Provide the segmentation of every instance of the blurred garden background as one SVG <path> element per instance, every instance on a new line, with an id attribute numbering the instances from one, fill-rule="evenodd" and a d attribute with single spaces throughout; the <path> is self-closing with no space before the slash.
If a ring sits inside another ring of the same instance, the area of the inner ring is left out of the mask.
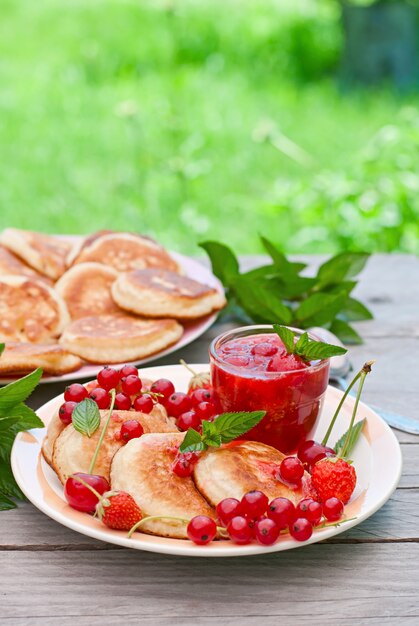
<path id="1" fill-rule="evenodd" d="M 2 0 L 0 28 L 0 225 L 59 232 L 82 233 L 101 228 L 130 229 L 154 235 L 171 248 L 194 254 L 201 239 L 219 239 L 232 245 L 239 252 L 260 252 L 258 233 L 266 234 L 288 252 L 333 252 L 346 249 L 358 250 L 419 252 L 419 92 L 414 80 L 384 75 L 384 80 L 355 82 L 346 75 L 341 7 L 337 0 L 178 0 L 164 2 L 118 0 Z M 362 54 L 370 55 L 359 41 L 360 66 L 365 66 Z"/>

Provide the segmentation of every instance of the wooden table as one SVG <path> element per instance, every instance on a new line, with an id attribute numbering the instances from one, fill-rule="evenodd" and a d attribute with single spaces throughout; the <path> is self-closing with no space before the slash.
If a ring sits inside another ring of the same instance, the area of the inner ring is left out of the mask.
<path id="1" fill-rule="evenodd" d="M 326 542 L 290 551 L 258 557 L 207 560 L 166 556 L 120 548 L 93 540 L 62 527 L 27 503 L 20 504 L 18 509 L 0 514 L 0 623 L 10 625 L 96 626 L 128 624 L 230 625 L 259 624 L 270 626 L 282 623 L 320 625 L 328 623 L 340 626 L 366 624 L 419 624 L 419 437 L 395 431 L 402 447 L 404 462 L 403 476 L 395 494 L 381 510 L 361 525 Z M 381 406 L 419 419 L 419 264 L 416 258 L 400 255 L 380 255 L 373 258 L 364 273 L 357 295 L 374 311 L 375 320 L 357 325 L 366 342 L 362 346 L 351 348 L 350 353 L 356 368 L 369 358 L 378 359 L 373 374 L 367 380 L 364 399 Z M 160 364 L 176 363 L 182 355 L 189 363 L 206 361 L 208 341 L 224 329 L 226 325 L 216 325 L 192 346 L 155 363 Z M 62 390 L 62 385 L 44 385 L 32 397 L 32 405 L 36 407 Z"/>

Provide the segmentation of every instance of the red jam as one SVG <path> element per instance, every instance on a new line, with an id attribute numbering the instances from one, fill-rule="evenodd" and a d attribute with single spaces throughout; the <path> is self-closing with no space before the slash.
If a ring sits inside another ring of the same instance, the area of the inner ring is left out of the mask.
<path id="1" fill-rule="evenodd" d="M 210 351 L 211 361 L 211 374 L 217 408 L 219 412 L 238 411 L 266 410 L 267 414 L 256 427 L 243 436 L 244 439 L 260 441 L 276 448 L 285 453 L 293 452 L 313 431 L 320 413 L 324 393 L 328 384 L 329 360 L 306 363 L 297 356 L 288 354 L 279 336 L 274 333 L 251 334 L 228 339 L 235 333 L 229 333 L 214 340 Z"/>

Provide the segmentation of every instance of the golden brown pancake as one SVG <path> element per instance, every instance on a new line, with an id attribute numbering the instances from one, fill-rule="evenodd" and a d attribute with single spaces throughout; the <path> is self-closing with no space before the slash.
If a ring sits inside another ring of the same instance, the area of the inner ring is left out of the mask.
<path id="1" fill-rule="evenodd" d="M 111 485 L 112 489 L 127 491 L 135 500 L 141 509 L 144 516 L 155 515 L 165 515 L 184 518 L 188 520 L 197 515 L 206 515 L 215 519 L 215 512 L 197 490 L 192 479 L 188 477 L 182 478 L 173 473 L 171 467 L 177 453 L 178 448 L 184 437 L 184 433 L 172 434 L 162 434 L 153 433 L 130 441 L 115 454 L 111 468 Z M 186 524 L 180 521 L 164 519 L 147 522 L 140 531 L 165 537 L 186 538 Z"/>
<path id="2" fill-rule="evenodd" d="M 68 241 L 52 236 L 31 231 L 22 230 L 11 228 L 6 228 L 0 236 L 0 243 L 22 259 L 34 269 L 53 280 L 57 279 L 63 274 L 66 269 L 66 259 L 72 247 Z"/>
<path id="3" fill-rule="evenodd" d="M 175 271 L 179 271 L 179 267 L 175 260 L 169 255 L 163 247 L 150 239 L 136 234 L 126 233 L 111 233 L 97 237 L 82 249 L 74 261 L 74 264 L 85 262 L 98 262 L 112 267 L 119 272 L 124 272 L 147 267 L 161 267 Z"/>
<path id="4" fill-rule="evenodd" d="M 12 275 L 0 277 L 0 341 L 44 343 L 50 343 L 54 337 L 58 336 L 69 321 L 69 315 L 65 303 L 51 287 L 37 280 Z"/>
<path id="5" fill-rule="evenodd" d="M 82 362 L 80 358 L 68 352 L 57 344 L 46 344 L 18 343 L 8 342 L 0 358 L 0 375 L 22 375 L 30 372 L 40 366 L 45 374 L 57 376 L 77 370 L 82 366 Z"/>
<path id="6" fill-rule="evenodd" d="M 52 281 L 46 277 L 32 269 L 8 249 L 2 245 L 0 245 L 0 276 L 7 275 L 19 275 L 34 279 L 38 279 L 51 285 Z"/>
<path id="7" fill-rule="evenodd" d="M 96 262 L 78 264 L 69 269 L 58 281 L 55 286 L 56 290 L 65 301 L 71 317 L 73 320 L 91 315 L 112 314 L 122 313 L 121 309 L 116 305 L 111 295 L 111 286 L 119 274 L 112 268 Z"/>
<path id="8" fill-rule="evenodd" d="M 70 474 L 77 472 L 87 473 L 103 426 L 109 411 L 100 411 L 101 417 L 101 425 L 90 438 L 81 434 L 73 428 L 72 424 L 66 426 L 56 438 L 53 447 L 52 466 L 63 484 Z M 97 458 L 93 472 L 102 476 L 109 480 L 110 466 L 113 457 L 117 450 L 126 444 L 120 439 L 119 434 L 122 423 L 128 420 L 138 420 L 144 429 L 144 433 L 157 432 L 173 433 L 178 431 L 172 420 L 169 419 L 163 407 L 156 405 L 151 413 L 147 414 L 134 411 L 113 411 L 110 422 Z M 54 427 L 51 427 L 51 434 L 55 434 Z"/>
<path id="9" fill-rule="evenodd" d="M 60 339 L 61 345 L 71 352 L 90 362 L 101 363 L 119 363 L 140 359 L 160 351 L 178 341 L 183 333 L 183 328 L 174 320 L 169 319 L 153 320 L 141 319 L 126 315 L 115 316 L 111 315 L 102 315 L 81 318 L 71 323 L 65 330 Z"/>
<path id="10" fill-rule="evenodd" d="M 302 487 L 297 488 L 283 483 L 278 476 L 279 466 L 285 455 L 274 448 L 258 442 L 250 441 L 236 441 L 219 448 L 213 448 L 203 453 L 195 467 L 193 476 L 198 489 L 213 507 L 226 497 L 233 497 L 240 500 L 247 491 L 259 490 L 266 494 L 270 500 L 277 497 L 286 497 L 296 504 L 305 496 Z"/>
<path id="11" fill-rule="evenodd" d="M 79 255 L 81 251 L 85 249 L 92 243 L 101 236 L 114 233 L 115 231 L 104 229 L 102 229 L 84 237 L 80 237 L 77 241 L 73 246 L 67 258 L 67 267 L 72 266 L 75 260 Z"/>
<path id="12" fill-rule="evenodd" d="M 143 269 L 119 275 L 112 287 L 112 295 L 115 301 L 120 307 L 141 315 L 152 317 L 163 317 L 168 316 L 180 319 L 191 319 L 200 317 L 223 307 L 226 301 L 224 295 L 214 288 L 173 272 L 160 269 Z"/>

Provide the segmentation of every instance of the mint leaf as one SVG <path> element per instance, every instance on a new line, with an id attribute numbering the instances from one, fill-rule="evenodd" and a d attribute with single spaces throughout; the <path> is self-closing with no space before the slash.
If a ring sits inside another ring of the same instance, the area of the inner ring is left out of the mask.
<path id="1" fill-rule="evenodd" d="M 309 344 L 310 340 L 307 332 L 304 332 L 298 339 L 297 343 L 295 344 L 294 353 L 300 355 L 304 354 L 304 351 L 307 345 Z"/>
<path id="2" fill-rule="evenodd" d="M 280 297 L 276 296 L 273 290 L 261 281 L 257 281 L 250 278 L 245 275 L 241 275 L 235 281 L 232 288 L 240 305 L 252 318 L 255 322 L 266 323 L 271 323 L 279 321 L 283 324 L 290 324 L 292 317 L 292 313 L 289 307 L 283 303 Z"/>
<path id="3" fill-rule="evenodd" d="M 318 271 L 317 276 L 318 280 L 321 285 L 326 285 L 332 283 L 337 283 L 355 277 L 364 267 L 370 255 L 364 252 L 345 252 L 337 255 L 322 264 Z"/>
<path id="4" fill-rule="evenodd" d="M 350 437 L 346 455 L 348 456 L 354 448 L 359 438 L 364 426 L 366 422 L 366 417 L 353 426 Z M 348 431 L 335 443 L 334 449 L 337 455 L 339 455 L 343 449 L 347 435 Z"/>
<path id="5" fill-rule="evenodd" d="M 359 301 L 353 298 L 348 297 L 346 301 L 345 305 L 341 311 L 341 313 L 347 321 L 354 321 L 369 320 L 374 318 L 368 308 Z"/>
<path id="6" fill-rule="evenodd" d="M 213 423 L 216 427 L 222 443 L 227 443 L 239 437 L 247 432 L 259 423 L 266 413 L 266 411 L 262 410 L 261 411 L 245 412 L 234 412 L 224 413 L 218 416 Z"/>
<path id="7" fill-rule="evenodd" d="M 86 435 L 90 438 L 98 428 L 100 424 L 100 413 L 97 405 L 91 398 L 86 398 L 86 399 L 78 403 L 75 407 L 72 414 L 72 422 L 74 429 L 81 433 L 82 435 Z"/>
<path id="8" fill-rule="evenodd" d="M 11 500 L 4 494 L 0 492 L 0 511 L 10 510 L 16 508 L 16 503 Z"/>
<path id="9" fill-rule="evenodd" d="M 43 428 L 44 424 L 42 421 L 32 409 L 21 402 L 16 405 L 7 411 L 7 417 L 18 418 L 18 430 L 15 431 L 18 432 L 35 428 Z"/>
<path id="10" fill-rule="evenodd" d="M 297 263 L 288 261 L 286 257 L 278 247 L 272 242 L 263 236 L 260 236 L 261 242 L 265 249 L 272 259 L 275 267 L 284 275 L 291 276 L 295 276 L 306 267 L 306 263 Z"/>
<path id="11" fill-rule="evenodd" d="M 322 342 L 318 342 L 310 340 L 303 348 L 299 350 L 296 344 L 295 353 L 306 361 L 320 360 L 332 357 L 332 356 L 343 355 L 348 351 L 344 348 Z"/>
<path id="12" fill-rule="evenodd" d="M 277 324 L 273 324 L 273 328 L 277 334 L 278 334 L 284 345 L 288 354 L 293 354 L 295 346 L 294 343 L 294 333 L 288 328 L 284 326 Z"/>
<path id="13" fill-rule="evenodd" d="M 2 354 L 5 348 L 5 344 L 4 343 L 0 343 L 0 355 Z"/>
<path id="14" fill-rule="evenodd" d="M 192 428 L 189 428 L 185 435 L 184 439 L 179 448 L 179 451 L 182 453 L 202 451 L 206 449 L 206 445 L 204 444 L 201 436 L 199 432 Z"/>
<path id="15" fill-rule="evenodd" d="M 363 342 L 359 334 L 348 323 L 344 321 L 339 319 L 335 319 L 330 327 L 330 331 L 338 337 L 342 342 L 350 344 L 359 344 Z"/>
<path id="16" fill-rule="evenodd" d="M 20 499 L 25 499 L 24 495 L 18 486 L 14 478 L 10 465 L 9 459 L 5 460 L 0 460 L 0 493 L 9 497 Z"/>
<path id="17" fill-rule="evenodd" d="M 347 298 L 345 294 L 331 294 L 317 293 L 310 296 L 299 305 L 295 312 L 296 320 L 305 327 L 316 326 L 321 326 L 333 320 L 337 314 L 344 306 Z"/>
<path id="18" fill-rule="evenodd" d="M 33 372 L 26 376 L 16 381 L 15 381 L 0 389 L 0 415 L 7 415 L 7 411 L 15 405 L 26 400 L 38 384 L 43 372 L 40 367 Z"/>
<path id="19" fill-rule="evenodd" d="M 206 241 L 199 244 L 199 246 L 205 250 L 209 257 L 212 265 L 212 271 L 222 282 L 225 286 L 230 287 L 232 282 L 239 274 L 239 264 L 237 258 L 229 247 L 216 241 Z"/>

